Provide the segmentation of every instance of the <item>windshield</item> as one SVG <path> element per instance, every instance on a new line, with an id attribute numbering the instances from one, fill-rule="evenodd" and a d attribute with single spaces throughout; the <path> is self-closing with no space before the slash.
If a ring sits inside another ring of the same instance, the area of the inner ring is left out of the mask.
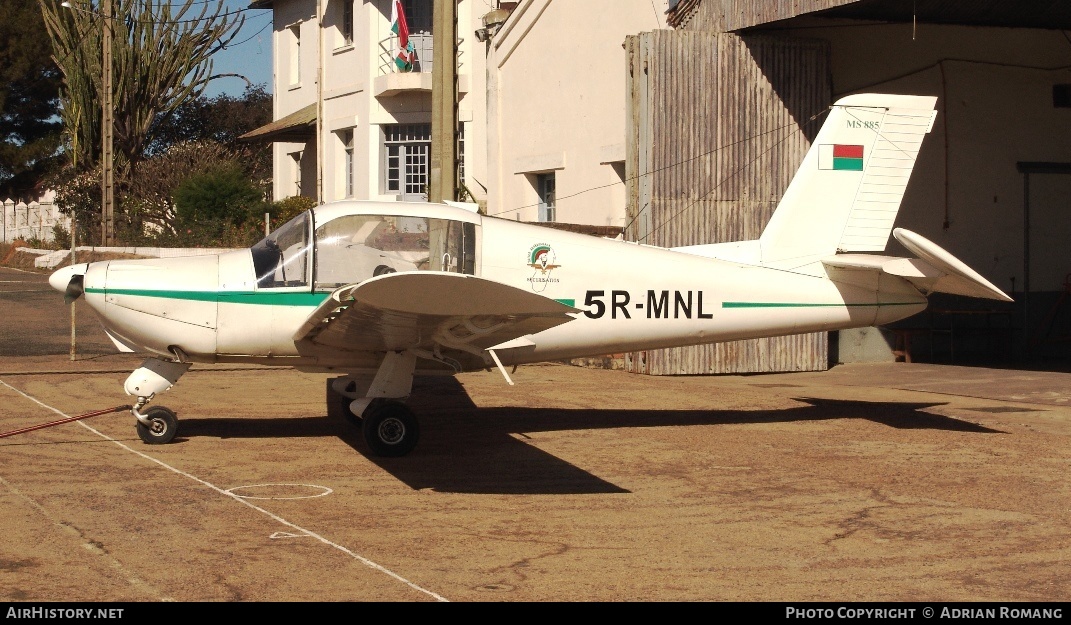
<path id="1" fill-rule="evenodd" d="M 258 286 L 263 288 L 308 286 L 308 276 L 309 228 L 311 213 L 306 211 L 290 220 L 256 244 L 251 249 Z"/>

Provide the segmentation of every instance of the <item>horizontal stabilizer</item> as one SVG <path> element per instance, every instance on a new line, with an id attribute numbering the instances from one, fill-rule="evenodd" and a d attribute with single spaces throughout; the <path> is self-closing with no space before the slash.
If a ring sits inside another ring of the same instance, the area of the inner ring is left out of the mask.
<path id="1" fill-rule="evenodd" d="M 925 295 L 937 292 L 958 295 L 1011 302 L 1012 298 L 947 251 L 917 233 L 899 228 L 893 231 L 894 237 L 918 258 L 896 258 L 885 256 L 858 254 L 843 254 L 825 258 L 821 262 L 839 278 L 843 279 L 850 275 L 841 270 L 854 270 L 894 276 L 908 282 Z M 877 280 L 871 284 L 881 284 Z"/>
<path id="2" fill-rule="evenodd" d="M 939 292 L 1011 302 L 1013 299 L 964 263 L 936 244 L 916 233 L 900 228 L 893 230 L 893 235 L 903 246 L 943 274 L 933 282 L 930 291 Z M 907 278 L 922 289 L 922 284 L 927 284 L 932 278 L 918 279 L 914 280 Z"/>

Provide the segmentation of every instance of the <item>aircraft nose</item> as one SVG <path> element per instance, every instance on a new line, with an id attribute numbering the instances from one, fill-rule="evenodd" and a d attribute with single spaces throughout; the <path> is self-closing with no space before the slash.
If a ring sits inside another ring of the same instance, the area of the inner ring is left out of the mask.
<path id="1" fill-rule="evenodd" d="M 51 287 L 67 296 L 71 295 L 69 289 L 76 281 L 78 289 L 78 294 L 81 295 L 81 279 L 85 274 L 88 267 L 88 263 L 82 263 L 61 268 L 50 275 L 48 280 Z"/>

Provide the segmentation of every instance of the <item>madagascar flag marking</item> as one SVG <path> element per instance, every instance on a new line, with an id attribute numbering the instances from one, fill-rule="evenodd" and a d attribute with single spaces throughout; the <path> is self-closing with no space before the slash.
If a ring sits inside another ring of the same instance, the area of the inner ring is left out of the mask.
<path id="1" fill-rule="evenodd" d="M 863 171 L 864 146 L 860 145 L 828 144 L 819 145 L 819 169 L 829 170 Z"/>

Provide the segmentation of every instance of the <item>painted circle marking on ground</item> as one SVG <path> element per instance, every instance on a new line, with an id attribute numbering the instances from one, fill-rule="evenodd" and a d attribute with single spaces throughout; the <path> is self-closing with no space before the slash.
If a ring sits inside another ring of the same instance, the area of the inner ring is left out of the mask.
<path id="1" fill-rule="evenodd" d="M 314 498 L 325 496 L 334 492 L 331 488 L 317 485 L 290 483 L 267 483 L 251 485 L 239 486 L 225 490 L 234 496 L 246 499 L 288 500 Z M 274 490 L 282 494 L 243 494 L 237 491 L 245 489 L 263 489 L 269 493 Z M 309 494 L 300 493 L 302 489 L 314 491 L 320 491 Z M 293 492 L 288 494 L 288 490 Z"/>

